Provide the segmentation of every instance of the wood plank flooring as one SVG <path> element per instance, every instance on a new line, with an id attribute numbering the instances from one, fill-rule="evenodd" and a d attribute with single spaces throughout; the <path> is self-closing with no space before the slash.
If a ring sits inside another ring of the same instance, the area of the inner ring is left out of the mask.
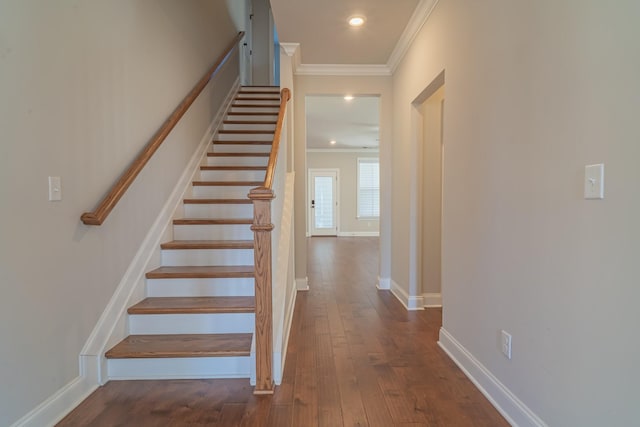
<path id="1" fill-rule="evenodd" d="M 465 426 L 498 427 L 509 425 L 436 344 L 441 323 L 441 311 L 437 309 L 408 313 L 388 291 L 377 291 L 375 287 L 378 259 L 377 238 L 353 238 L 310 238 L 308 246 L 310 291 L 298 293 L 283 381 L 273 396 L 254 396 L 247 380 L 113 381 L 100 388 L 64 419 L 57 426 L 241 426 L 278 427 L 351 426 L 412 427 L 423 426 L 450 427 Z"/>

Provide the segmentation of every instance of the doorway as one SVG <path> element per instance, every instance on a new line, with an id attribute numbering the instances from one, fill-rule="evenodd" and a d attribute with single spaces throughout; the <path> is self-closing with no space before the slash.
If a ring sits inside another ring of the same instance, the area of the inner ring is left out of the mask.
<path id="1" fill-rule="evenodd" d="M 310 232 L 310 236 L 337 236 L 338 232 L 339 211 L 338 206 L 338 189 L 337 184 L 339 171 L 336 169 L 309 169 L 309 196 L 308 201 Z"/>
<path id="2" fill-rule="evenodd" d="M 410 205 L 410 224 L 409 299 L 408 309 L 419 310 L 430 307 L 442 307 L 442 278 L 441 273 L 442 255 L 443 181 L 445 147 L 444 142 L 444 115 L 445 95 L 444 70 L 434 80 L 412 103 L 412 151 L 414 160 L 411 165 Z"/>

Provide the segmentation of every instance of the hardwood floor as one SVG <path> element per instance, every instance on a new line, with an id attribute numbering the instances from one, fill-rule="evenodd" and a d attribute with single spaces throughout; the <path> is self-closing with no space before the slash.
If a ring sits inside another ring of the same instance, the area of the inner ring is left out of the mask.
<path id="1" fill-rule="evenodd" d="M 247 380 L 112 381 L 100 388 L 57 425 L 64 426 L 270 426 L 277 427 L 350 426 L 435 426 L 439 427 L 466 426 L 498 427 L 509 425 L 437 345 L 442 310 L 434 309 L 408 313 L 389 291 L 377 291 L 375 287 L 378 261 L 377 238 L 309 238 L 309 273 L 310 291 L 298 293 L 283 381 L 273 396 L 254 396 Z"/>

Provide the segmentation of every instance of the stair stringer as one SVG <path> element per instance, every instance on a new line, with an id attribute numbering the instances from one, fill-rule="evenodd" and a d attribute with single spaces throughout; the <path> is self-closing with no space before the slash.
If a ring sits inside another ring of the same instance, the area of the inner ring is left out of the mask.
<path id="1" fill-rule="evenodd" d="M 135 255 L 80 353 L 79 359 L 80 377 L 90 384 L 101 385 L 108 381 L 107 362 L 105 356 L 105 351 L 128 335 L 128 321 L 127 310 L 129 306 L 143 298 L 145 294 L 145 273 L 160 265 L 160 243 L 172 235 L 172 220 L 182 207 L 182 200 L 189 195 L 192 189 L 191 183 L 199 172 L 200 165 L 205 162 L 211 141 L 221 126 L 240 87 L 239 79 L 236 79 L 221 106 L 211 122 L 180 178 Z"/>

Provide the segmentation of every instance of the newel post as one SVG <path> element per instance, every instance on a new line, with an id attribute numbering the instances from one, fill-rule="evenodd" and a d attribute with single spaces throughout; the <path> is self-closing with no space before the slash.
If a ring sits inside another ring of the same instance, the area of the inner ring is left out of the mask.
<path id="1" fill-rule="evenodd" d="M 250 190 L 249 197 L 253 202 L 254 210 L 254 217 L 251 229 L 254 233 L 255 290 L 255 319 L 256 383 L 254 394 L 274 394 L 274 385 L 272 372 L 273 358 L 273 328 L 272 305 L 272 272 L 271 233 L 274 227 L 271 221 L 271 202 L 275 197 L 271 189 L 261 187 Z"/>

